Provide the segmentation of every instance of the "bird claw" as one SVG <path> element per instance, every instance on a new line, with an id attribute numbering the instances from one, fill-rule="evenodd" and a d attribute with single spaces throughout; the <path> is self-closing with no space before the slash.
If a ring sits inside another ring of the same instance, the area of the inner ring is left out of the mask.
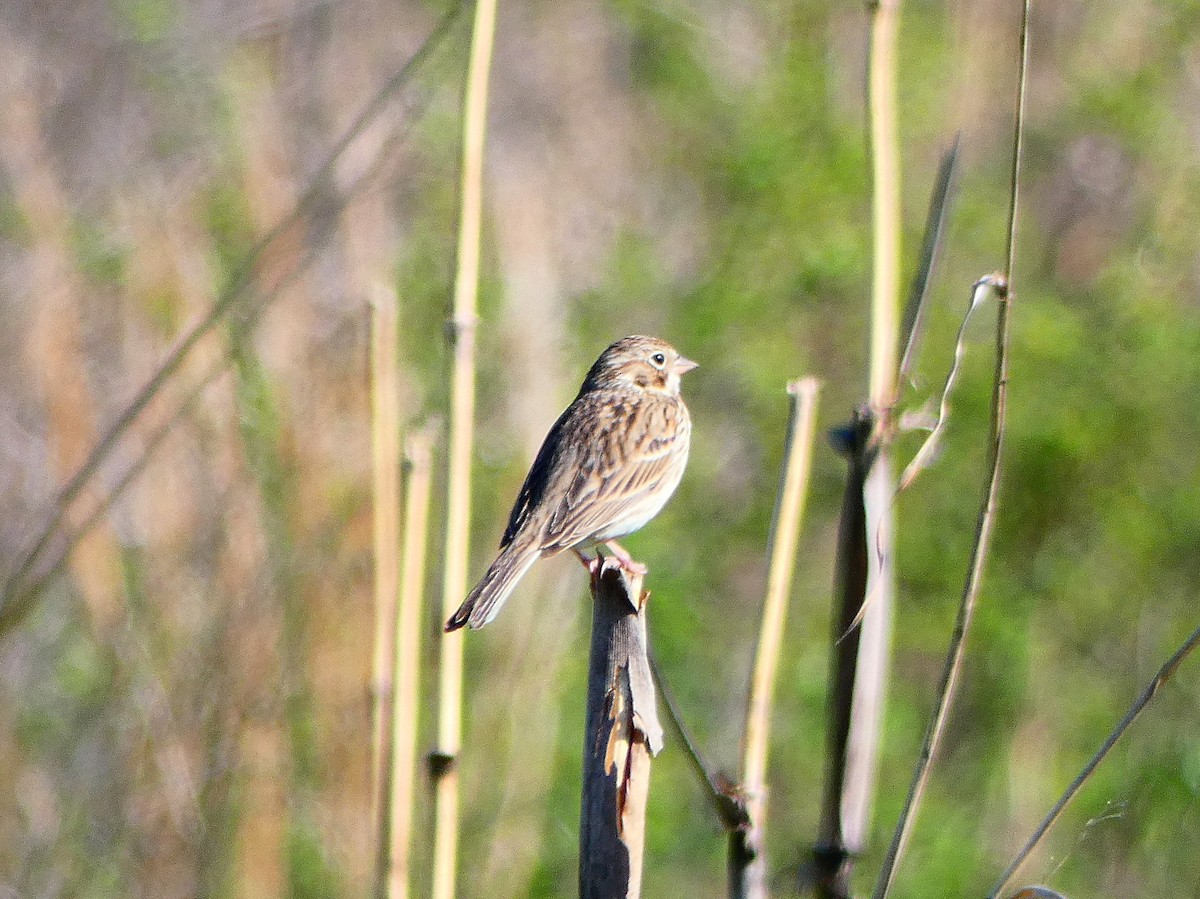
<path id="1" fill-rule="evenodd" d="M 605 545 L 609 548 L 618 562 L 620 567 L 632 575 L 638 577 L 644 577 L 648 572 L 648 568 L 643 564 L 634 560 L 626 550 L 614 541 L 607 541 Z"/>
<path id="2" fill-rule="evenodd" d="M 596 557 L 592 557 L 575 548 L 574 553 L 580 562 L 593 577 L 597 575 L 602 567 L 604 560 L 598 553 Z"/>
<path id="3" fill-rule="evenodd" d="M 593 577 L 597 577 L 606 567 L 623 571 L 634 577 L 644 577 L 648 572 L 647 566 L 633 559 L 626 550 L 614 541 L 609 541 L 604 544 L 612 553 L 611 557 L 604 557 L 597 548 L 597 555 L 593 557 L 577 549 L 572 550 L 580 562 Z"/>

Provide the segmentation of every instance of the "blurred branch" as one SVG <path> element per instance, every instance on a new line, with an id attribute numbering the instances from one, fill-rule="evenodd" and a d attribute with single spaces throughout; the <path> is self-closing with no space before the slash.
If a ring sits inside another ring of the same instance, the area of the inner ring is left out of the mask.
<path id="1" fill-rule="evenodd" d="M 743 751 L 742 787 L 750 823 L 729 833 L 729 896 L 734 897 L 766 897 L 767 879 L 763 839 L 767 799 L 766 776 L 771 711 L 799 531 L 811 466 L 816 404 L 820 382 L 811 377 L 787 384 L 790 403 L 784 465 L 768 544 L 769 576 L 747 709 Z"/>
<path id="2" fill-rule="evenodd" d="M 475 391 L 475 363 L 476 301 L 478 289 L 482 208 L 482 172 L 489 80 L 495 30 L 496 0 L 477 0 L 463 103 L 463 128 L 461 200 L 453 312 L 447 333 L 453 355 L 449 435 L 446 538 L 444 553 L 442 608 L 446 619 L 454 613 L 466 593 L 471 461 Z M 439 711 L 437 745 L 434 753 L 435 817 L 432 899 L 453 899 L 456 891 L 458 776 L 456 765 L 461 739 L 463 631 L 441 633 L 439 668 Z"/>
<path id="3" fill-rule="evenodd" d="M 20 556 L 5 582 L 0 605 L 0 634 L 17 620 L 33 595 L 27 584 L 30 575 L 62 524 L 69 508 L 117 444 L 163 387 L 179 369 L 191 351 L 232 309 L 255 283 L 261 261 L 278 239 L 299 224 L 324 194 L 326 185 L 343 154 L 386 107 L 392 96 L 407 83 L 418 67 L 446 37 L 464 4 L 460 0 L 442 18 L 418 51 L 385 83 L 333 147 L 325 161 L 316 171 L 294 207 L 251 248 L 210 310 L 181 336 L 158 368 L 101 437 L 75 473 L 62 488 L 54 501 L 51 516 Z M 21 608 L 9 612 L 13 602 Z M 45 583 L 45 577 L 38 577 L 38 584 Z"/>
<path id="4" fill-rule="evenodd" d="M 1019 71 L 1014 113 L 1005 271 L 982 279 L 996 291 L 998 302 L 992 408 L 984 496 L 978 516 L 974 545 L 959 611 L 938 690 L 935 711 L 928 728 L 905 805 L 898 821 L 874 891 L 876 899 L 887 896 L 925 788 L 932 759 L 938 748 L 960 673 L 968 634 L 981 584 L 996 515 L 1003 446 L 1009 368 L 1009 314 L 1013 295 L 1012 284 L 1019 202 L 1020 165 L 1022 156 L 1028 61 L 1028 36 L 1030 0 L 1024 0 L 1019 35 Z"/>
<path id="5" fill-rule="evenodd" d="M 23 585 L 0 606 L 0 638 L 20 622 L 32 603 L 50 581 L 63 570 L 74 548 L 103 518 L 121 495 L 143 472 L 150 462 L 155 450 L 164 442 L 180 420 L 188 414 L 203 391 L 221 375 L 227 372 L 227 356 L 222 356 L 219 362 L 210 367 L 153 432 L 145 438 L 142 452 L 75 529 L 66 534 L 53 560 L 32 580 Z"/>
<path id="6" fill-rule="evenodd" d="M 422 598 L 424 589 L 427 526 L 430 489 L 430 459 L 433 429 L 427 428 L 411 435 L 406 442 L 403 547 L 401 559 L 400 586 L 393 667 L 394 696 L 392 722 L 392 751 L 390 845 L 387 855 L 386 895 L 391 899 L 403 899 L 408 895 L 411 837 L 415 798 L 414 782 L 418 723 L 418 685 L 421 643 L 425 632 L 421 625 Z"/>
<path id="7" fill-rule="evenodd" d="M 649 595 L 642 587 L 642 576 L 633 576 L 606 561 L 595 568 L 592 578 L 593 614 L 584 741 L 579 856 L 579 899 L 635 899 L 640 896 L 645 829 L 645 816 L 652 756 L 662 749 L 663 735 L 656 711 L 654 685 L 647 654 L 646 605 Z"/>
<path id="8" fill-rule="evenodd" d="M 998 896 L 1017 871 L 1055 822 L 1061 813 L 1128 728 L 1135 722 L 1143 710 L 1178 669 L 1200 642 L 1200 628 L 1197 628 L 1161 667 L 1103 743 L 1040 823 L 1032 835 L 989 892 L 989 898 Z"/>
<path id="9" fill-rule="evenodd" d="M 392 815 L 387 803 L 391 788 L 389 781 L 393 707 L 393 661 L 396 655 L 399 572 L 398 564 L 400 509 L 400 416 L 398 348 L 398 304 L 395 289 L 381 283 L 372 290 L 370 361 L 372 464 L 375 636 L 372 682 L 372 746 L 371 819 L 376 827 L 376 850 L 378 859 L 386 856 L 388 841 L 388 825 Z"/>

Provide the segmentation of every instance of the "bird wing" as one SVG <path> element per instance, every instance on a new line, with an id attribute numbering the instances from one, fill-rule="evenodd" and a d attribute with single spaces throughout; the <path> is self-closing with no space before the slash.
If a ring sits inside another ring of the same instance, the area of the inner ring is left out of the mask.
<path id="1" fill-rule="evenodd" d="M 625 402 L 602 391 L 581 396 L 559 417 L 543 442 L 511 512 L 507 528 L 500 544 L 503 549 L 521 537 L 535 541 L 545 553 L 556 553 L 616 528 L 615 536 L 620 534 L 620 524 L 627 521 L 639 522 L 653 515 L 665 499 L 659 491 L 664 482 L 677 482 L 687 456 L 676 442 L 686 438 L 689 428 L 685 413 L 682 428 L 668 427 L 665 419 L 677 413 L 676 408 L 641 398 L 636 402 Z"/>
<path id="2" fill-rule="evenodd" d="M 541 506 L 541 501 L 556 470 L 556 459 L 573 450 L 562 438 L 575 407 L 574 403 L 559 416 L 544 440 L 527 475 L 517 499 L 510 513 L 508 525 L 500 543 L 502 549 L 510 545 L 524 527 L 529 526 L 531 530 L 536 529 L 535 513 Z M 567 463 L 571 459 L 562 459 Z"/>
<path id="3" fill-rule="evenodd" d="M 628 532 L 621 527 L 623 522 L 640 522 L 628 530 L 633 530 L 655 513 L 665 500 L 660 488 L 667 482 L 672 482 L 667 490 L 672 492 L 686 458 L 676 443 L 680 436 L 655 417 L 672 413 L 666 406 L 644 401 L 632 403 L 609 403 L 580 411 L 594 422 L 591 428 L 564 427 L 564 432 L 577 436 L 565 457 L 555 466 L 558 484 L 544 496 L 551 507 L 540 542 L 548 553 L 563 550 L 610 531 L 614 537 Z"/>

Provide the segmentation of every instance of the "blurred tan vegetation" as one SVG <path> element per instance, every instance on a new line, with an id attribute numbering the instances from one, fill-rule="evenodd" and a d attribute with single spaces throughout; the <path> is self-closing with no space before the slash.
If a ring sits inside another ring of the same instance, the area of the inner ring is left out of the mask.
<path id="1" fill-rule="evenodd" d="M 445 12 L 432 3 L 17 0 L 0 8 L 0 578 L 7 579 L 50 520 L 63 516 L 27 579 L 38 587 L 0 638 L 0 893 L 25 897 L 366 896 L 371 875 L 370 694 L 373 568 L 368 320 L 373 289 L 387 282 L 399 295 L 402 414 L 412 430 L 445 411 L 445 324 L 453 257 L 458 111 L 468 28 L 461 17 L 402 83 L 392 82 Z M 786 421 L 785 381 L 806 372 L 823 378 L 822 425 L 835 426 L 865 394 L 869 193 L 863 135 L 864 8 L 843 2 L 501 2 L 487 149 L 472 573 L 484 566 L 533 451 L 598 351 L 617 335 L 655 332 L 703 365 L 685 387 L 695 423 L 693 460 L 677 499 L 628 546 L 650 569 L 652 637 L 675 692 L 708 753 L 733 770 L 765 574 L 764 550 Z M 1061 1 L 1034 4 L 1024 228 L 1017 256 L 1009 446 L 998 530 L 962 692 L 895 895 L 973 895 L 983 891 L 1177 641 L 1195 626 L 1200 536 L 1200 243 L 1200 8 L 1189 2 Z M 586 627 L 584 577 L 571 559 L 536 567 L 491 628 L 469 636 L 463 758 L 462 896 L 558 896 L 574 893 Z M 913 408 L 938 388 L 972 281 L 1002 264 L 1012 59 L 1018 4 L 974 0 L 902 6 L 900 108 L 909 267 L 939 153 L 961 129 L 965 162 L 939 271 Z M 1200 671 L 1186 666 L 1088 786 L 1025 873 L 1072 896 L 1200 895 Z M 899 503 L 894 667 L 872 850 L 858 868 L 868 884 L 906 787 L 960 590 L 980 486 L 990 370 L 985 327 L 972 339 L 942 458 Z M 833 536 L 843 473 L 832 451 L 818 451 L 773 731 L 769 848 L 774 887 L 786 896 L 812 842 L 820 780 Z M 645 895 L 722 896 L 724 839 L 678 748 L 667 745 L 651 783 Z M 68 505 L 59 493 L 182 338 L 217 303 L 222 309 Z M 417 805 L 416 868 L 425 870 L 428 802 Z M 430 731 L 432 651 L 424 652 L 424 736 Z M 366 108 L 375 112 L 329 166 L 330 153 Z M 440 527 L 433 525 L 429 596 L 436 596 Z"/>

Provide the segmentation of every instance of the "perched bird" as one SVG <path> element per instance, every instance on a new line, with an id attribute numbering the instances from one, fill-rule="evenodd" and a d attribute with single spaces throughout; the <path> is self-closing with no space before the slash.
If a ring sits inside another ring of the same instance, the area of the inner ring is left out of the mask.
<path id="1" fill-rule="evenodd" d="M 680 376 L 698 366 L 664 341 L 651 337 L 631 336 L 616 341 L 604 351 L 590 369 L 575 399 L 550 428 L 513 507 L 496 559 L 445 627 L 448 632 L 468 625 L 474 629 L 491 622 L 523 574 L 540 558 L 567 550 L 604 542 L 625 566 L 638 570 L 626 552 L 612 541 L 639 530 L 660 511 L 679 485 L 688 457 L 691 427 L 689 414 L 680 396 Z"/>

